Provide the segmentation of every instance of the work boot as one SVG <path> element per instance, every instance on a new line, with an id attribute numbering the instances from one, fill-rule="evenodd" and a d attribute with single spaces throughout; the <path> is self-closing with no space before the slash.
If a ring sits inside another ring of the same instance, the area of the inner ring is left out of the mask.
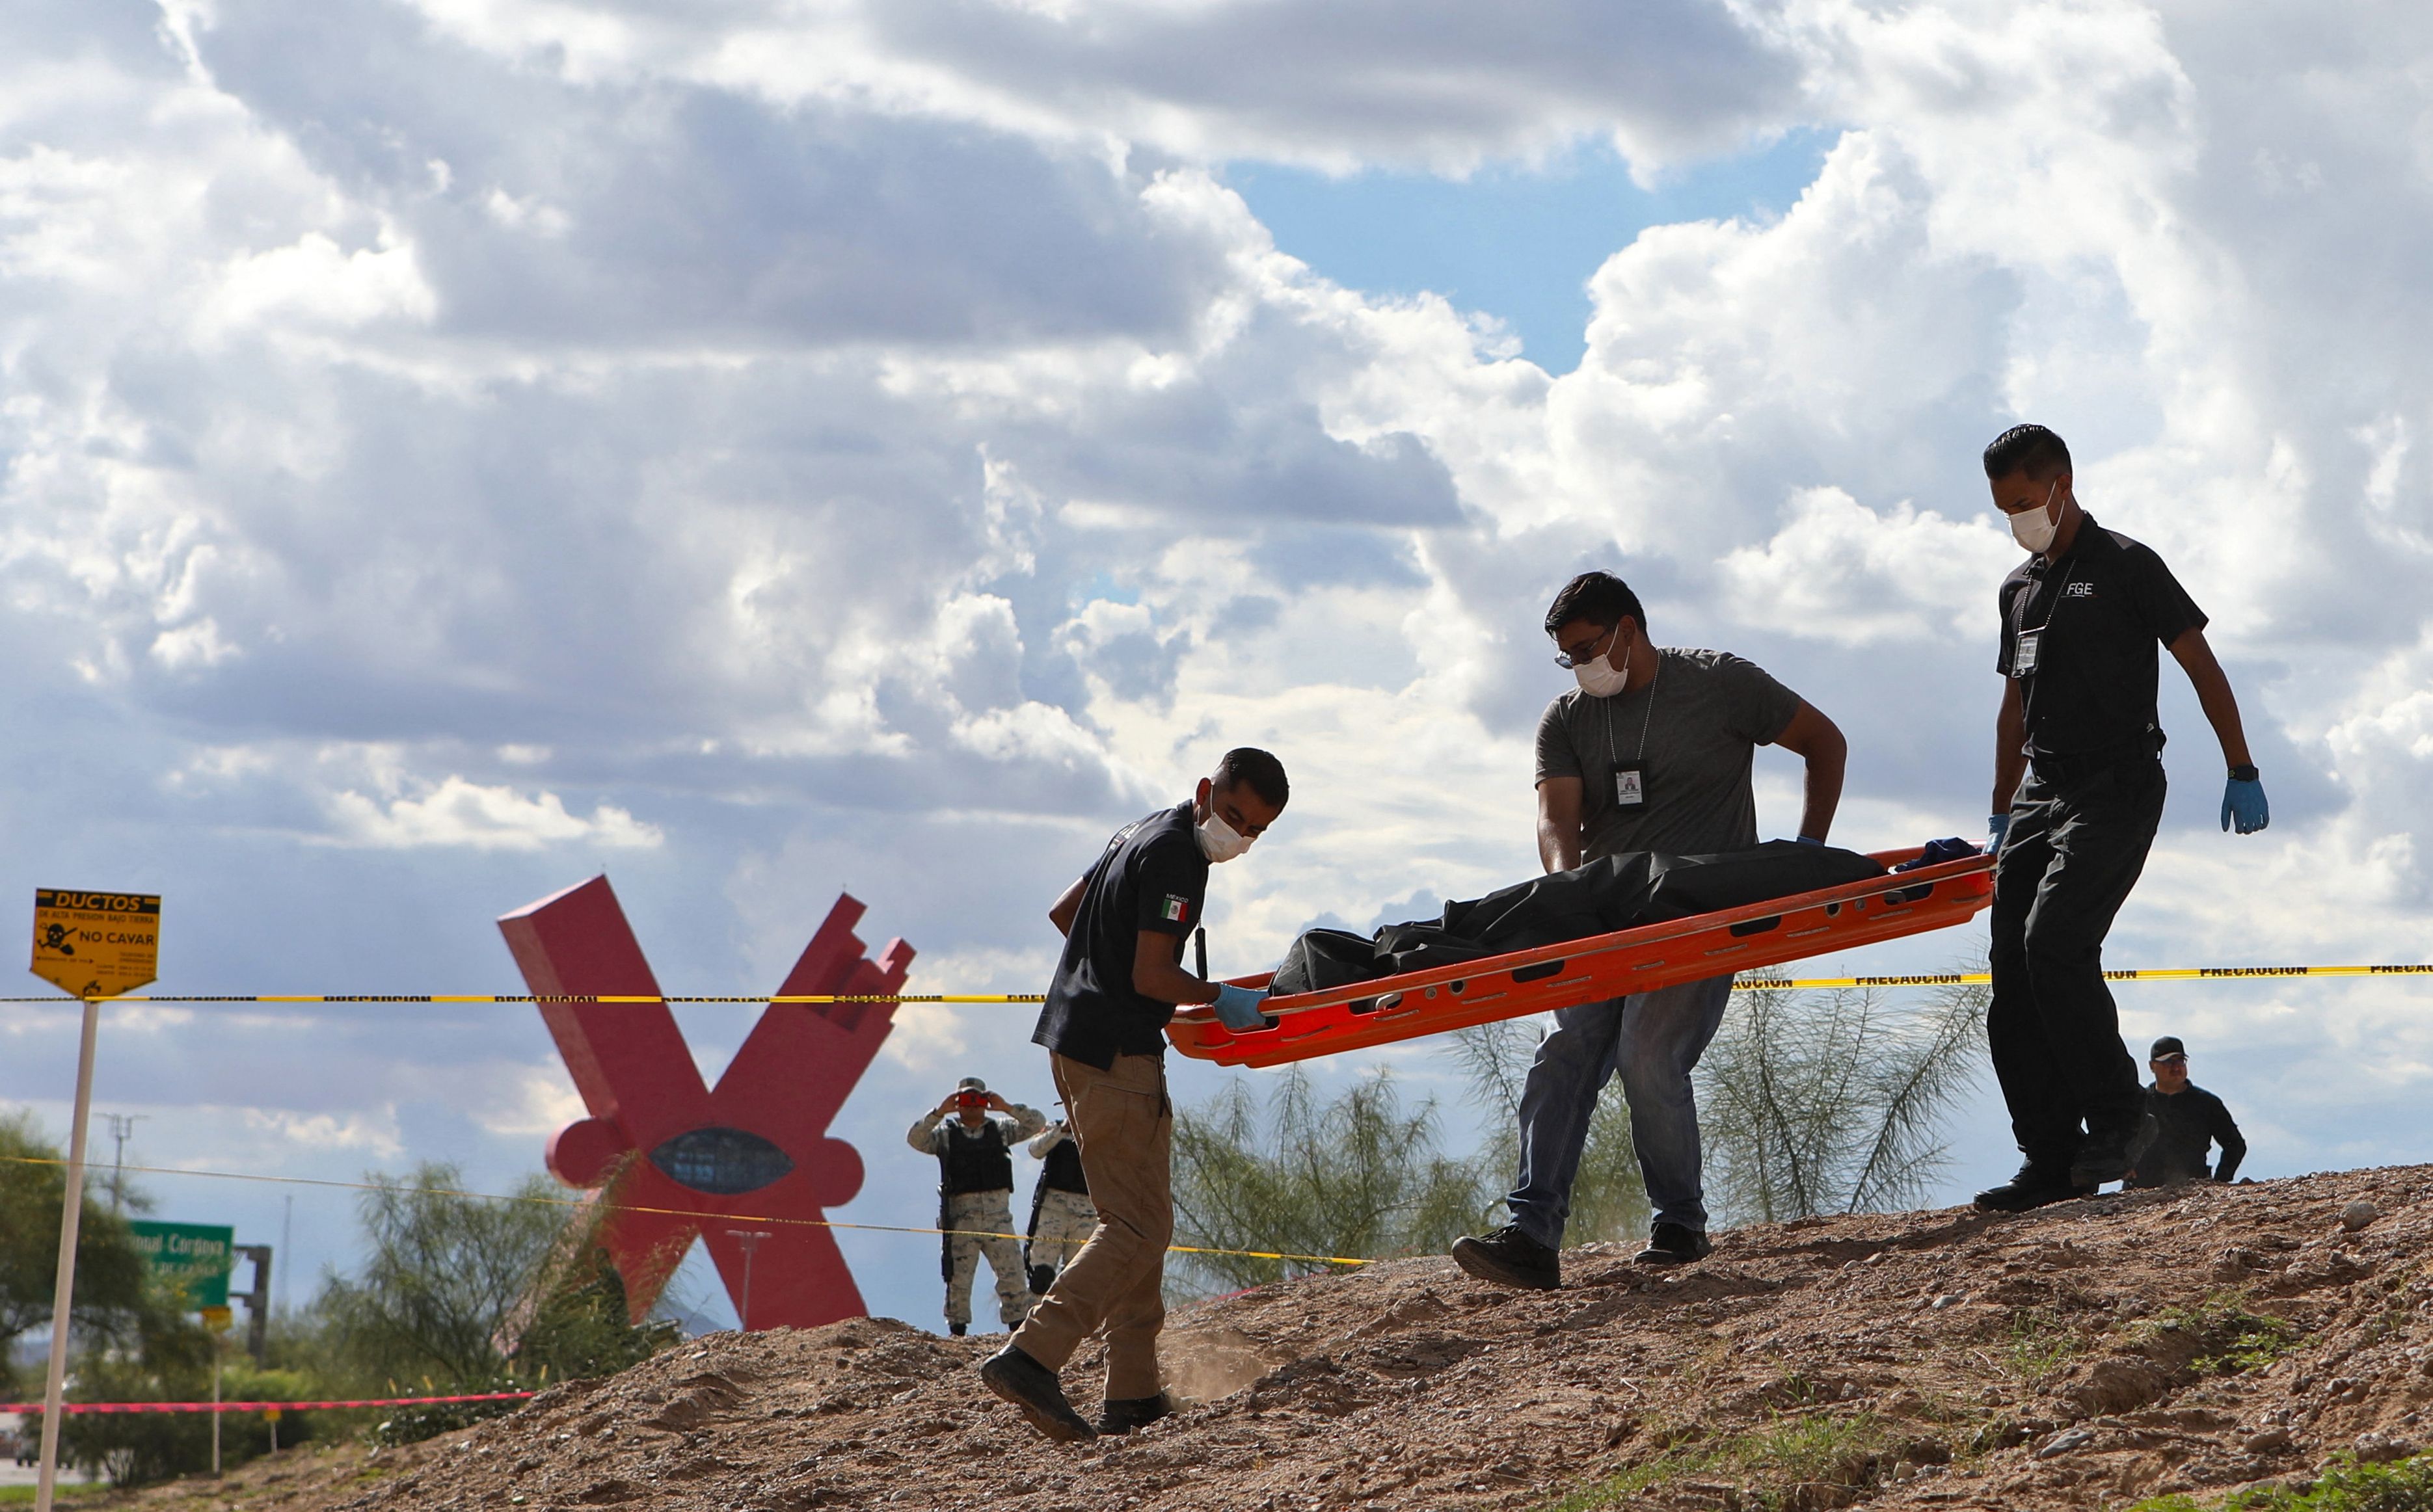
<path id="1" fill-rule="evenodd" d="M 2132 1167 L 2128 1150 L 2132 1142 L 2131 1131 L 2091 1133 L 2081 1146 L 2071 1164 L 2068 1176 L 2069 1183 L 2089 1193 L 2106 1183 L 2124 1180 Z"/>
<path id="2" fill-rule="evenodd" d="M 1057 1374 L 1011 1344 L 982 1363 L 978 1370 L 981 1383 L 995 1395 L 1012 1404 L 1042 1434 L 1057 1442 L 1078 1442 L 1095 1439 L 1097 1432 L 1073 1409 L 1063 1393 Z"/>
<path id="3" fill-rule="evenodd" d="M 1646 1266 L 1672 1266 L 1698 1261 L 1711 1253 L 1712 1246 L 1706 1233 L 1677 1223 L 1664 1222 L 1654 1225 L 1648 1246 L 1634 1257 L 1634 1263 Z"/>
<path id="4" fill-rule="evenodd" d="M 960 1322 L 950 1322 L 947 1327 L 950 1336 L 961 1337 L 966 1335 L 968 1332 L 968 1324 Z"/>
<path id="5" fill-rule="evenodd" d="M 1134 1399 L 1107 1399 L 1096 1427 L 1100 1436 L 1117 1436 L 1126 1435 L 1173 1414 L 1174 1409 L 1163 1392 L 1150 1397 Z"/>
<path id="6" fill-rule="evenodd" d="M 2092 1195 L 2092 1188 L 2079 1186 L 2069 1175 L 2030 1161 L 2009 1181 L 1975 1194 L 1974 1206 L 1980 1210 L 2003 1213 L 2020 1213 L 2046 1205 Z"/>
<path id="7" fill-rule="evenodd" d="M 1524 1233 L 1518 1225 L 1508 1224 L 1482 1236 L 1458 1238 L 1452 1247 L 1451 1256 L 1463 1270 L 1479 1279 L 1517 1288 L 1549 1290 L 1560 1287 L 1559 1253 Z"/>

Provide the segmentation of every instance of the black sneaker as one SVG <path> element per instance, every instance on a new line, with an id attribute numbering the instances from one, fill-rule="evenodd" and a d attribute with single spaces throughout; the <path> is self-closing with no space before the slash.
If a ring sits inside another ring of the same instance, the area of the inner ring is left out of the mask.
<path id="1" fill-rule="evenodd" d="M 1507 1224 L 1483 1236 L 1459 1238 L 1452 1247 L 1451 1256 L 1463 1270 L 1479 1279 L 1512 1287 L 1547 1290 L 1560 1287 L 1559 1254 L 1521 1231 L 1517 1225 Z"/>
<path id="2" fill-rule="evenodd" d="M 1679 1224 L 1667 1222 L 1655 1224 L 1647 1247 L 1633 1258 L 1635 1264 L 1649 1266 L 1670 1266 L 1690 1263 L 1705 1258 L 1712 1252 L 1712 1245 L 1705 1233 Z"/>
<path id="3" fill-rule="evenodd" d="M 1982 1211 L 2017 1213 L 2090 1195 L 2093 1188 L 2078 1185 L 2070 1175 L 2031 1163 L 2024 1165 L 2009 1181 L 1975 1194 L 1974 1206 Z"/>
<path id="4" fill-rule="evenodd" d="M 1098 1436 L 1091 1424 L 1076 1413 L 1063 1392 L 1058 1375 L 1011 1344 L 982 1363 L 978 1371 L 982 1384 L 995 1395 L 1016 1407 L 1035 1428 L 1050 1439 L 1061 1442 L 1089 1441 Z"/>
<path id="5" fill-rule="evenodd" d="M 968 1325 L 964 1323 L 949 1323 L 948 1330 L 950 1336 L 961 1337 L 966 1335 L 968 1332 Z"/>
<path id="6" fill-rule="evenodd" d="M 1117 1436 L 1126 1435 L 1172 1415 L 1174 1410 L 1165 1394 L 1161 1393 L 1150 1397 L 1136 1399 L 1109 1399 L 1104 1403 L 1102 1413 L 1095 1427 L 1100 1436 Z"/>

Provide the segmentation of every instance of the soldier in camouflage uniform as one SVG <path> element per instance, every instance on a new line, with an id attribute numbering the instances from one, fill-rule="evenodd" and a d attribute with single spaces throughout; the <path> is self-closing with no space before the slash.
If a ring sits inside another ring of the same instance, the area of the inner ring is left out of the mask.
<path id="1" fill-rule="evenodd" d="M 915 1149 L 937 1158 L 941 1165 L 942 1268 L 946 1288 L 945 1312 L 950 1334 L 965 1335 L 971 1319 L 970 1298 L 978 1258 L 985 1253 L 994 1274 L 1001 1323 L 1010 1329 L 1023 1321 L 1034 1301 L 1021 1263 L 1021 1243 L 1013 1236 L 1011 1202 L 1013 1186 L 1011 1144 L 1037 1135 L 1046 1124 L 1043 1113 L 988 1092 L 978 1078 L 966 1078 L 936 1107 L 918 1117 L 908 1131 L 908 1143 Z"/>
<path id="2" fill-rule="evenodd" d="M 1029 1143 L 1029 1154 L 1044 1164 L 1034 1192 L 1026 1255 L 1032 1293 L 1044 1295 L 1059 1273 L 1077 1254 L 1098 1225 L 1080 1161 L 1080 1147 L 1066 1121 L 1059 1120 Z"/>

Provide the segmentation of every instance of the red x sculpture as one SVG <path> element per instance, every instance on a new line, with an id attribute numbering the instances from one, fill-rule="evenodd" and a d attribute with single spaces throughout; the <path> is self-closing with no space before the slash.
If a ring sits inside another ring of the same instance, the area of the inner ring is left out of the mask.
<path id="1" fill-rule="evenodd" d="M 770 1225 L 749 1265 L 747 1327 L 811 1327 L 867 1312 L 832 1232 L 814 1223 L 859 1193 L 864 1170 L 854 1147 L 826 1135 L 827 1127 L 892 1029 L 893 1004 L 770 1004 L 712 1090 L 707 1088 L 666 1004 L 545 1004 L 539 1009 L 590 1114 L 553 1135 L 546 1151 L 549 1168 L 570 1186 L 598 1189 L 616 1177 L 619 1206 L 602 1230 L 638 1322 L 646 1315 L 697 1233 L 704 1239 L 740 1317 L 745 1309 L 747 1259 L 729 1229 Z M 657 996 L 660 991 L 604 875 L 502 916 L 498 923 L 532 993 L 540 996 Z M 865 908 L 842 893 L 776 995 L 897 994 L 915 952 L 897 939 L 873 963 L 852 930 Z"/>

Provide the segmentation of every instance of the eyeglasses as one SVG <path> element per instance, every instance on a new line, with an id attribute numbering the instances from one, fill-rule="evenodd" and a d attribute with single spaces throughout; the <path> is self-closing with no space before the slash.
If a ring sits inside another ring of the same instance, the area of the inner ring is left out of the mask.
<path id="1" fill-rule="evenodd" d="M 1618 621 L 1605 636 L 1582 648 L 1563 648 L 1554 658 L 1556 665 L 1565 670 L 1573 670 L 1581 665 L 1594 660 L 1609 649 L 1619 630 Z"/>

